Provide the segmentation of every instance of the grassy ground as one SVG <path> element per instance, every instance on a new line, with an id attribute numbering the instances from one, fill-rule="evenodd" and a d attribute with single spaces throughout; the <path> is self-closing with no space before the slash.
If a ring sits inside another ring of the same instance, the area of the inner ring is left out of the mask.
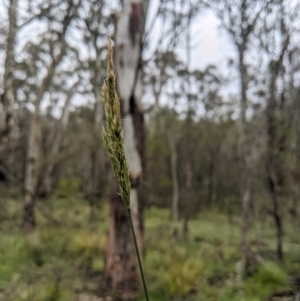
<path id="1" fill-rule="evenodd" d="M 285 246 L 287 263 L 282 267 L 273 262 L 275 244 L 274 239 L 275 235 L 272 222 L 267 220 L 262 227 L 252 227 L 251 242 L 254 250 L 259 250 L 267 259 L 263 265 L 255 264 L 252 273 L 244 283 L 244 295 L 240 295 L 236 272 L 241 256 L 239 249 L 240 235 L 238 216 L 229 224 L 227 217 L 217 212 L 204 212 L 190 222 L 190 231 L 188 241 L 181 238 L 173 239 L 171 233 L 171 219 L 169 211 L 152 208 L 145 212 L 145 234 L 146 254 L 144 262 L 151 300 L 159 301 L 172 300 L 216 300 L 220 301 L 249 300 L 266 300 L 270 293 L 288 288 L 288 273 L 300 272 L 300 250 L 298 237 L 293 227 L 286 225 L 288 233 Z M 7 301 L 73 301 L 103 300 L 84 292 L 97 290 L 103 271 L 107 229 L 106 219 L 108 215 L 106 204 L 96 210 L 94 222 L 89 222 L 90 211 L 86 201 L 75 199 L 57 199 L 51 205 L 40 202 L 40 209 L 37 213 L 38 226 L 36 231 L 27 236 L 21 232 L 21 203 L 13 200 L 3 202 L 0 217 L 0 300 Z M 56 221 L 46 217 L 45 212 L 52 215 Z"/>

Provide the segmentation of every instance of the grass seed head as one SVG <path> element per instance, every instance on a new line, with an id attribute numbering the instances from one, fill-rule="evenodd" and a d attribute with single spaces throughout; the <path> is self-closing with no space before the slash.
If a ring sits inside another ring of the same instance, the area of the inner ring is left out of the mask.
<path id="1" fill-rule="evenodd" d="M 102 87 L 102 98 L 103 100 L 106 118 L 106 127 L 103 127 L 102 134 L 104 145 L 110 159 L 116 179 L 117 179 L 120 189 L 121 196 L 128 208 L 130 208 L 130 181 L 128 164 L 125 157 L 123 133 L 121 124 L 120 105 L 119 99 L 116 91 L 115 76 L 113 69 L 113 52 L 111 42 L 109 40 L 108 51 L 107 76 Z"/>

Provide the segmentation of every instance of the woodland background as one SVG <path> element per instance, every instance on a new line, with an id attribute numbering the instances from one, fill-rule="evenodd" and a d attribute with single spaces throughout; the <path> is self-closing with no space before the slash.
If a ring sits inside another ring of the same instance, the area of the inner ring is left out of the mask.
<path id="1" fill-rule="evenodd" d="M 151 300 L 299 300 L 300 296 L 300 118 L 300 2 L 290 0 L 188 0 L 159 0 L 154 13 L 151 0 L 127 0 L 119 1 L 97 0 L 4 0 L 0 7 L 1 108 L 0 113 L 0 301 L 109 300 L 142 299 L 140 279 L 125 207 L 120 198 L 109 161 L 103 147 L 100 129 L 105 121 L 101 97 L 101 87 L 105 78 L 108 37 L 113 41 L 117 85 L 122 111 L 126 153 L 130 168 L 132 216 L 143 258 Z M 194 23 L 208 12 L 213 13 L 221 25 L 220 31 L 226 34 L 234 52 L 222 65 L 209 65 L 203 69 L 192 68 L 191 52 L 199 36 L 191 29 Z"/>

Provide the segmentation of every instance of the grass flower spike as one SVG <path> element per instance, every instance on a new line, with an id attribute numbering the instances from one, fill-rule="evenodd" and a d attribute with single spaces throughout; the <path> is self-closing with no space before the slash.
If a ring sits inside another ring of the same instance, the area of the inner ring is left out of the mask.
<path id="1" fill-rule="evenodd" d="M 103 126 L 102 135 L 104 141 L 104 145 L 109 156 L 115 176 L 119 184 L 122 199 L 125 203 L 127 208 L 130 208 L 130 185 L 129 168 L 125 157 L 123 133 L 121 124 L 120 105 L 118 96 L 116 92 L 115 81 L 115 75 L 113 71 L 112 46 L 109 40 L 108 51 L 107 78 L 104 83 L 102 89 L 102 95 L 107 123 L 106 129 Z"/>

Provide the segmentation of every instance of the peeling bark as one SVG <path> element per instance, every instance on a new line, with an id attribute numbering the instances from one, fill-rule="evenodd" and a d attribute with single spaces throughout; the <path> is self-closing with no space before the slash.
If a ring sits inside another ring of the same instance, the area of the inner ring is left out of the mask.
<path id="1" fill-rule="evenodd" d="M 135 254 L 135 251 L 133 243 L 131 243 L 132 239 L 128 219 L 128 213 L 123 201 L 120 196 L 114 193 L 111 198 L 110 203 L 109 234 L 107 248 L 106 269 L 106 276 L 109 284 L 112 289 L 117 292 L 123 292 L 125 293 L 129 291 L 138 292 L 139 275 L 137 261 Z"/>
<path id="2" fill-rule="evenodd" d="M 147 11 L 148 1 L 134 0 L 124 0 L 121 14 L 116 26 L 115 62 L 117 78 L 117 87 L 121 105 L 124 135 L 124 145 L 126 157 L 128 161 L 131 181 L 131 187 L 130 200 L 133 224 L 135 228 L 138 244 L 141 252 L 143 252 L 143 190 L 142 185 L 143 181 L 144 161 L 144 119 L 143 112 L 140 101 L 142 95 L 141 66 L 142 39 L 144 28 L 145 18 Z M 111 199 L 110 205 L 111 207 L 109 237 L 109 246 L 107 250 L 107 255 L 106 274 L 110 284 L 114 290 L 138 291 L 140 279 L 133 242 L 130 231 L 126 208 L 114 190 L 114 195 Z"/>

